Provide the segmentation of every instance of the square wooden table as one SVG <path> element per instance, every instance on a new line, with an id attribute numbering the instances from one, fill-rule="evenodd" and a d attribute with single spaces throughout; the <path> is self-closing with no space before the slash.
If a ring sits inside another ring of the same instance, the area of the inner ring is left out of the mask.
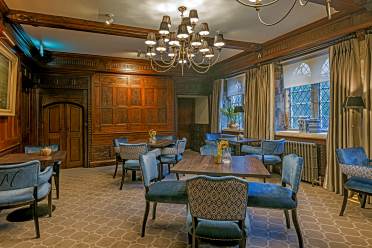
<path id="1" fill-rule="evenodd" d="M 41 162 L 42 163 L 47 163 L 51 164 L 58 161 L 64 161 L 66 157 L 66 151 L 56 151 L 58 152 L 53 152 L 51 155 L 47 156 L 40 155 L 39 153 L 28 154 L 24 153 L 13 153 L 5 155 L 1 157 L 0 158 L 0 165 L 3 164 L 14 164 L 28 162 L 33 160 L 37 160 Z"/>
<path id="2" fill-rule="evenodd" d="M 244 177 L 267 178 L 271 176 L 269 172 L 261 161 L 254 157 L 248 155 L 246 156 L 232 156 L 232 161 L 228 164 L 218 164 L 214 162 L 214 156 L 204 156 L 197 154 L 199 155 L 186 156 L 178 163 L 172 168 L 171 167 L 171 172 L 175 173 L 184 174 L 204 175 L 217 176 L 231 176 Z"/>

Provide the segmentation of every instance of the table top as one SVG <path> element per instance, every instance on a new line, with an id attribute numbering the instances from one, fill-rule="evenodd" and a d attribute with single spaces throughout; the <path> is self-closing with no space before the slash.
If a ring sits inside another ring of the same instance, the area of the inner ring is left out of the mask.
<path id="1" fill-rule="evenodd" d="M 216 176 L 228 176 L 228 175 L 240 177 L 249 177 L 266 178 L 271 176 L 270 174 L 261 161 L 251 156 L 233 156 L 231 163 L 227 164 L 215 164 L 213 156 L 204 156 L 197 154 L 199 155 L 186 156 L 179 162 L 175 166 L 171 168 L 171 172 L 175 173 L 184 174 L 205 175 Z"/>
<path id="2" fill-rule="evenodd" d="M 136 140 L 132 141 L 127 142 L 130 144 L 145 143 L 151 148 L 163 148 L 176 143 L 172 140 L 156 140 L 156 142 L 154 143 L 148 141 L 150 140 Z"/>
<path id="3" fill-rule="evenodd" d="M 258 142 L 262 141 L 260 139 L 252 138 L 241 138 L 237 139 L 237 137 L 233 137 L 235 138 L 220 138 L 220 140 L 226 140 L 230 142 L 228 143 L 235 144 L 245 144 L 254 142 Z"/>
<path id="4" fill-rule="evenodd" d="M 5 155 L 1 157 L 0 158 L 0 164 L 13 164 L 22 163 L 34 160 L 38 160 L 41 162 L 51 162 L 61 161 L 65 160 L 66 156 L 66 151 L 57 151 L 48 156 L 43 156 L 37 153 L 32 154 L 18 153 L 13 153 Z"/>

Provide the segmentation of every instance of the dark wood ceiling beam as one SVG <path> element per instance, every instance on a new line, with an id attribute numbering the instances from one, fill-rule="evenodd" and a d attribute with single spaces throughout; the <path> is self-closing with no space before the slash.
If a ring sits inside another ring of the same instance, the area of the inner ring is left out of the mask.
<path id="1" fill-rule="evenodd" d="M 104 34 L 120 36 L 143 39 L 146 39 L 148 33 L 153 32 L 157 33 L 157 30 L 116 24 L 107 25 L 102 22 L 93 21 L 75 18 L 60 16 L 29 12 L 18 10 L 9 10 L 7 16 L 8 20 L 14 23 L 36 26 L 71 30 Z M 226 39 L 226 48 L 254 51 L 260 48 L 260 45 L 256 43 L 231 40 Z M 213 38 L 209 38 L 210 43 Z"/>
<path id="2" fill-rule="evenodd" d="M 331 5 L 336 11 L 340 11 L 349 12 L 355 11 L 363 7 L 369 0 L 331 0 Z M 323 0 L 309 0 L 310 2 L 322 5 L 325 5 L 327 1 Z"/>

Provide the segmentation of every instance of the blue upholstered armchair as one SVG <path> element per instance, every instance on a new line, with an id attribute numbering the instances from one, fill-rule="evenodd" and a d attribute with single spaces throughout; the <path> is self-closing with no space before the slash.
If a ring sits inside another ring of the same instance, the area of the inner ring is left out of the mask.
<path id="1" fill-rule="evenodd" d="M 278 140 L 263 140 L 260 147 L 254 147 L 246 145 L 242 145 L 242 152 L 251 155 L 253 155 L 262 161 L 266 165 L 276 165 L 281 163 L 282 161 L 282 156 L 284 152 L 285 146 L 285 139 L 282 139 Z"/>
<path id="2" fill-rule="evenodd" d="M 248 185 L 246 181 L 235 177 L 220 177 L 198 176 L 186 181 L 187 194 L 190 210 L 187 219 L 187 228 L 189 235 L 189 243 L 192 242 L 192 247 L 198 247 L 198 238 L 214 240 L 239 241 L 239 247 L 245 248 L 246 238 L 246 224 L 245 226 L 247 202 L 249 196 L 248 191 Z"/>
<path id="3" fill-rule="evenodd" d="M 184 139 L 177 140 L 175 146 L 170 147 L 166 147 L 161 150 L 160 162 L 161 164 L 160 168 L 161 176 L 163 173 L 163 165 L 166 164 L 168 165 L 168 169 L 170 173 L 170 166 L 176 164 L 183 159 L 183 154 L 186 148 L 186 144 L 187 140 L 186 138 L 182 138 Z M 176 174 L 177 178 L 178 180 L 178 174 Z"/>
<path id="4" fill-rule="evenodd" d="M 336 156 L 343 176 L 344 190 L 343 195 L 344 193 L 343 203 L 341 208 L 340 215 L 341 216 L 343 215 L 347 204 L 348 191 L 359 193 L 360 199 L 361 207 L 364 208 L 366 203 L 367 195 L 372 195 L 372 160 L 368 159 L 364 149 L 361 147 L 354 148 L 336 149 Z"/>
<path id="5" fill-rule="evenodd" d="M 37 203 L 48 196 L 49 217 L 52 215 L 52 207 L 51 186 L 49 182 L 52 175 L 52 167 L 48 167 L 42 172 L 40 172 L 40 161 L 31 161 L 29 162 L 20 164 L 4 165 L 0 166 L 0 209 L 15 208 L 24 205 L 31 205 L 33 209 L 33 215 L 36 233 L 36 237 L 39 238 L 40 234 L 37 210 Z"/>
<path id="6" fill-rule="evenodd" d="M 146 143 L 134 144 L 132 144 L 120 143 L 120 156 L 122 160 L 122 177 L 121 181 L 120 190 L 122 190 L 126 173 L 128 170 L 132 171 L 132 181 L 136 181 L 136 171 L 137 171 L 141 170 L 139 160 L 140 155 L 148 152 L 148 148 Z"/>
<path id="7" fill-rule="evenodd" d="M 115 157 L 116 161 L 115 166 L 116 164 L 114 173 L 113 178 L 115 178 L 117 173 L 119 163 L 123 161 L 122 160 L 120 156 L 120 143 L 128 143 L 128 139 L 126 138 L 116 138 L 114 139 L 113 140 L 113 144 L 115 155 Z"/>
<path id="8" fill-rule="evenodd" d="M 56 198 L 59 199 L 60 193 L 60 174 L 62 161 L 55 161 L 53 165 L 53 177 L 56 189 Z M 59 145 L 57 144 L 49 144 L 51 145 L 35 146 L 25 146 L 24 149 L 26 154 L 40 153 L 42 148 L 43 148 L 46 146 L 50 147 L 53 153 L 59 151 Z"/>
<path id="9" fill-rule="evenodd" d="M 291 153 L 283 158 L 282 179 L 282 185 L 268 183 L 254 182 L 249 183 L 248 203 L 248 207 L 279 209 L 284 210 L 286 220 L 287 228 L 290 228 L 289 210 L 291 210 L 293 223 L 295 227 L 299 243 L 299 247 L 303 248 L 303 241 L 299 224 L 297 218 L 297 195 L 301 179 L 303 167 L 303 158 Z M 291 187 L 287 187 L 288 184 Z"/>
<path id="10" fill-rule="evenodd" d="M 156 139 L 159 140 L 165 140 L 176 141 L 177 139 L 177 137 L 173 135 L 156 135 Z"/>
<path id="11" fill-rule="evenodd" d="M 156 217 L 156 209 L 157 203 L 187 204 L 186 186 L 184 181 L 175 180 L 159 181 L 159 173 L 157 167 L 156 153 L 151 151 L 146 154 L 140 156 L 140 165 L 142 173 L 143 181 L 145 188 L 145 193 L 146 205 L 141 233 L 141 237 L 144 237 L 145 233 L 146 224 L 149 212 L 150 206 L 150 202 L 153 202 L 153 214 L 152 218 L 155 219 Z"/>

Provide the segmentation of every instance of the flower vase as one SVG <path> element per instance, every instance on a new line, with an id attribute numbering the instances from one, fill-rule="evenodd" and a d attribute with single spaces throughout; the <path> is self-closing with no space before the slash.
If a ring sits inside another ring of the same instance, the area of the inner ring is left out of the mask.
<path id="1" fill-rule="evenodd" d="M 221 152 L 217 152 L 217 155 L 214 157 L 215 163 L 220 164 L 222 164 L 222 153 Z"/>
<path id="2" fill-rule="evenodd" d="M 222 163 L 227 164 L 231 163 L 232 159 L 231 153 L 229 149 L 227 148 L 225 149 L 223 149 L 222 154 Z"/>
<path id="3" fill-rule="evenodd" d="M 156 137 L 150 137 L 149 140 L 149 142 L 153 144 L 156 143 Z"/>

